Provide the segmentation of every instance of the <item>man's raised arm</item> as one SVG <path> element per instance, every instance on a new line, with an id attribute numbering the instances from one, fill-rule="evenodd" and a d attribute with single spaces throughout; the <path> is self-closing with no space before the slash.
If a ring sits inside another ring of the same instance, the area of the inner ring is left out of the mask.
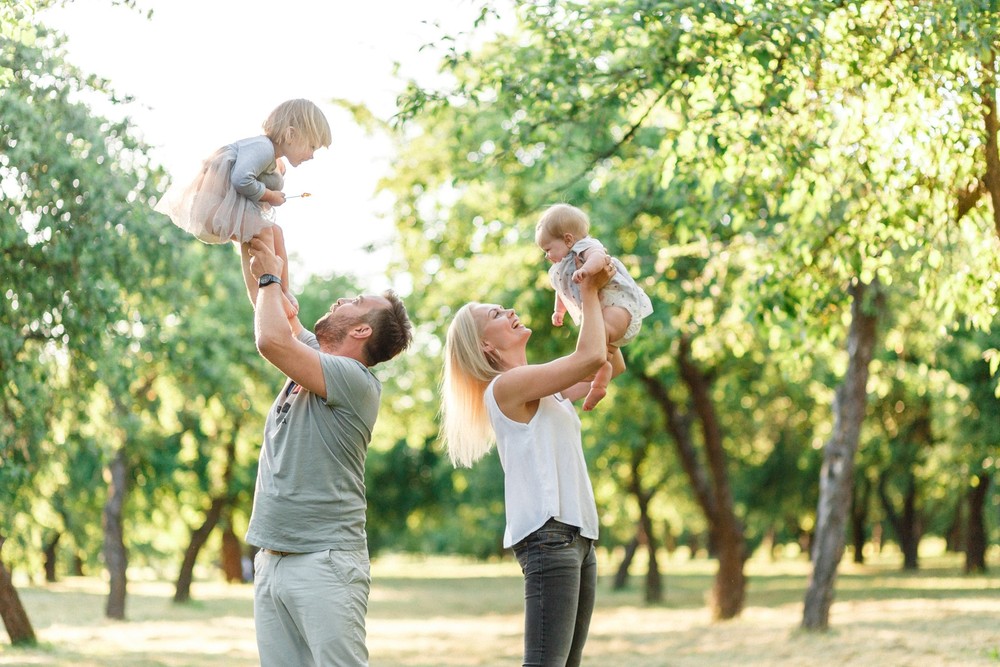
<path id="1" fill-rule="evenodd" d="M 244 264 L 245 269 L 254 281 L 253 285 L 256 298 L 254 311 L 255 339 L 259 353 L 291 379 L 310 392 L 325 398 L 326 394 L 325 380 L 317 351 L 295 338 L 301 326 L 296 316 L 291 321 L 286 317 L 280 283 L 272 281 L 260 286 L 262 277 L 280 275 L 283 262 L 266 243 L 255 237 L 247 251 L 250 261 Z"/>
<path id="2" fill-rule="evenodd" d="M 258 279 L 253 274 L 250 264 L 252 259 L 251 250 L 251 242 L 248 242 L 240 244 L 241 262 L 246 291 L 252 306 L 256 309 L 257 296 L 259 288 L 258 283 Z M 291 330 L 292 335 L 297 336 L 303 329 L 300 321 L 297 316 L 288 318 L 288 324 Z"/>

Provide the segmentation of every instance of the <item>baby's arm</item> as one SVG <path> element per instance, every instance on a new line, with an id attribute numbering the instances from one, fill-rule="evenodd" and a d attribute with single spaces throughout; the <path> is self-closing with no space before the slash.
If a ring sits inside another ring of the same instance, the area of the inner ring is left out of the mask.
<path id="1" fill-rule="evenodd" d="M 572 280 L 576 283 L 580 283 L 588 276 L 596 273 L 605 270 L 606 264 L 605 258 L 607 254 L 601 247 L 595 247 L 586 250 L 583 257 L 584 261 L 582 265 L 573 273 Z"/>
<path id="2" fill-rule="evenodd" d="M 239 148 L 230 176 L 232 184 L 238 193 L 256 202 L 266 203 L 272 206 L 279 206 L 285 202 L 285 196 L 283 192 L 266 189 L 259 176 L 269 169 L 276 160 L 273 145 L 262 137 L 262 141 L 246 143 Z"/>
<path id="3" fill-rule="evenodd" d="M 272 206 L 279 206 L 286 202 L 286 198 L 284 192 L 270 190 L 265 188 L 264 192 L 259 201 L 270 204 Z"/>
<path id="4" fill-rule="evenodd" d="M 556 292 L 555 297 L 554 310 L 552 316 L 552 324 L 556 327 L 561 327 L 564 322 L 564 318 L 566 311 L 566 306 L 558 292 Z"/>

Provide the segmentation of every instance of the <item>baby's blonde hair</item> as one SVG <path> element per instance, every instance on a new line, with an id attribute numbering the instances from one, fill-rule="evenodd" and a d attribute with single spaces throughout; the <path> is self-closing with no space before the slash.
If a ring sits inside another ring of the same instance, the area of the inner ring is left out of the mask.
<path id="1" fill-rule="evenodd" d="M 462 466 L 469 467 L 489 451 L 495 438 L 485 406 L 485 391 L 490 381 L 501 373 L 489 361 L 481 345 L 481 333 L 472 311 L 479 304 L 472 301 L 457 311 L 448 329 L 446 338 L 442 412 L 443 422 L 442 431 L 450 459 L 455 467 Z"/>
<path id="2" fill-rule="evenodd" d="M 588 216 L 580 208 L 564 203 L 560 203 L 551 206 L 543 213 L 536 226 L 536 241 L 540 241 L 542 234 L 552 238 L 560 238 L 567 233 L 572 234 L 577 241 L 589 235 L 590 222 Z"/>
<path id="3" fill-rule="evenodd" d="M 279 143 L 287 139 L 288 131 L 292 128 L 298 133 L 310 144 L 316 146 L 328 147 L 332 141 L 331 131 L 326 117 L 316 104 L 306 99 L 293 99 L 282 103 L 272 111 L 263 124 L 263 129 L 266 135 L 275 143 Z"/>

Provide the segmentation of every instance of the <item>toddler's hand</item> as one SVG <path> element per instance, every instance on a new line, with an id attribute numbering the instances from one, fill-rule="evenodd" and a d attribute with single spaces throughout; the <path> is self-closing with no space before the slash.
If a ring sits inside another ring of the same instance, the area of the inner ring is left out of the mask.
<path id="1" fill-rule="evenodd" d="M 553 312 L 551 320 L 554 327 L 561 327 L 564 322 L 564 313 L 558 312 Z"/>
<path id="2" fill-rule="evenodd" d="M 285 203 L 286 198 L 284 192 L 271 190 L 265 190 L 265 194 L 261 197 L 261 201 L 265 202 L 273 206 L 279 206 Z"/>
<path id="3" fill-rule="evenodd" d="M 578 284 L 582 283 L 588 275 L 586 271 L 582 269 L 577 269 L 572 275 L 572 281 Z"/>

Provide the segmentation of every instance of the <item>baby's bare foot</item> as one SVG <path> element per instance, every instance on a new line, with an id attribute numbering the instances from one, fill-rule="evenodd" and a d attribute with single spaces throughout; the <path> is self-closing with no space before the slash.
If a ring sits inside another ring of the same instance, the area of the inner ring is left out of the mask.
<path id="1" fill-rule="evenodd" d="M 607 390 L 606 386 L 591 385 L 591 389 L 586 396 L 583 405 L 583 411 L 589 411 L 591 410 L 606 396 Z"/>

